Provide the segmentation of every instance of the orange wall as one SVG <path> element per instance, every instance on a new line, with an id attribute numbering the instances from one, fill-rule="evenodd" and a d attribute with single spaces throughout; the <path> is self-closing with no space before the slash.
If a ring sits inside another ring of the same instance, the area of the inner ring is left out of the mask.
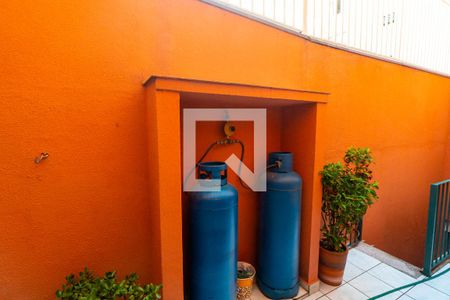
<path id="1" fill-rule="evenodd" d="M 364 238 L 382 249 L 421 266 L 429 182 L 442 179 L 448 142 L 449 111 L 450 83 L 446 78 L 318 45 L 195 0 L 138 1 L 77 1 L 25 0 L 5 2 L 0 5 L 0 40 L 0 76 L 0 137 L 2 154 L 0 160 L 0 211 L 1 245 L 0 299 L 52 299 L 65 274 L 76 271 L 87 265 L 101 272 L 115 268 L 121 272 L 138 271 L 145 281 L 160 280 L 159 247 L 154 227 L 156 206 L 152 205 L 147 168 L 153 158 L 147 151 L 146 111 L 141 80 L 152 74 L 330 92 L 327 116 L 326 162 L 338 159 L 349 145 L 372 147 L 377 161 L 376 175 L 381 185 L 380 200 L 369 212 L 365 222 Z M 49 151 L 50 158 L 38 166 L 33 163 L 33 158 L 43 151 Z"/>
<path id="2" fill-rule="evenodd" d="M 0 274 L 0 299 L 28 299 L 32 300 L 55 299 L 54 292 L 62 284 L 66 274 L 78 271 L 87 266 L 101 272 L 116 268 L 120 275 L 133 271 L 139 272 L 145 281 L 159 280 L 157 244 L 152 217 L 154 213 L 148 188 L 146 126 L 144 93 L 141 82 L 152 66 L 154 41 L 147 33 L 154 19 L 146 16 L 153 11 L 150 1 L 39 1 L 26 0 L 2 2 L 0 6 L 0 62 L 0 202 L 0 260 L 2 267 Z M 40 165 L 34 165 L 33 158 L 43 151 L 49 152 L 50 157 Z"/>
<path id="3" fill-rule="evenodd" d="M 318 153 L 323 153 L 323 131 L 321 120 L 323 120 L 324 110 L 326 105 L 322 104 L 315 105 L 305 105 L 286 108 L 282 117 L 283 121 L 282 128 L 282 151 L 289 151 L 293 152 L 294 158 L 294 169 L 301 174 L 303 183 L 302 190 L 300 253 L 300 277 L 306 284 L 311 285 L 317 281 L 318 271 L 318 258 L 320 235 L 320 229 L 321 193 L 322 189 L 318 174 L 323 162 Z M 317 242 L 313 244 L 307 243 L 311 240 Z"/>
<path id="4" fill-rule="evenodd" d="M 444 167 L 444 174 L 443 178 L 449 179 L 450 177 L 450 110 L 449 112 L 449 123 L 447 133 L 448 136 L 447 141 L 446 161 Z"/>

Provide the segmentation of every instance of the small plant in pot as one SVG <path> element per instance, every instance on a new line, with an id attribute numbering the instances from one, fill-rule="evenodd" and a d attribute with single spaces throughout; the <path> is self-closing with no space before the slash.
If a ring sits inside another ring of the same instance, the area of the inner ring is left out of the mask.
<path id="1" fill-rule="evenodd" d="M 378 183 L 372 179 L 372 171 L 370 167 L 373 162 L 373 158 L 370 149 L 366 148 L 352 148 L 347 149 L 344 158 L 344 165 L 340 162 L 326 164 L 320 174 L 322 178 L 322 229 L 321 227 L 322 238 L 320 243 L 319 266 L 319 278 L 325 283 L 336 286 L 341 284 L 345 267 L 348 252 L 347 243 L 351 235 L 355 233 L 357 225 L 365 214 L 368 208 L 378 197 L 377 195 Z"/>
<path id="2" fill-rule="evenodd" d="M 237 300 L 246 300 L 251 299 L 251 295 L 253 287 L 253 283 L 256 272 L 254 268 L 251 264 L 244 262 L 238 262 L 237 285 Z"/>

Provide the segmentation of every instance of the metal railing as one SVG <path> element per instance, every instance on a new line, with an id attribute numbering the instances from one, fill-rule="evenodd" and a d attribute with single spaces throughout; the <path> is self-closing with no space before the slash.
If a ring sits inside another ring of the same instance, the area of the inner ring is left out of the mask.
<path id="1" fill-rule="evenodd" d="M 353 227 L 353 232 L 350 233 L 349 240 L 347 246 L 348 248 L 352 248 L 357 246 L 362 240 L 363 220 L 363 218 L 361 218 L 359 222 L 355 225 Z"/>
<path id="2" fill-rule="evenodd" d="M 448 180 L 437 183 L 431 185 L 430 194 L 430 199 L 428 217 L 428 222 L 426 242 L 424 264 L 424 269 L 423 271 L 426 276 L 430 276 L 435 268 L 446 261 L 450 256 L 450 179 Z"/>
<path id="3" fill-rule="evenodd" d="M 450 0 L 445 0 L 203 0 L 248 16 L 284 29 L 331 43 L 343 48 L 360 51 L 388 60 L 448 76 L 450 76 Z"/>

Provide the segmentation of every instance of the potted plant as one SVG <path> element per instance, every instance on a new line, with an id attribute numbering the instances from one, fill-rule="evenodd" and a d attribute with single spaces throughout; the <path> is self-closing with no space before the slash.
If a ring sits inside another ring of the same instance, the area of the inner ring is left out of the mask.
<path id="1" fill-rule="evenodd" d="M 119 299 L 126 300 L 152 300 L 161 299 L 160 290 L 162 286 L 153 284 L 139 285 L 137 281 L 139 277 L 135 272 L 128 275 L 122 280 L 118 281 L 115 271 L 105 273 L 104 277 L 99 277 L 95 275 L 86 268 L 81 272 L 80 272 L 78 277 L 73 274 L 68 275 L 66 278 L 66 283 L 62 285 L 62 289 L 56 291 L 56 297 L 65 300 L 115 300 Z"/>
<path id="2" fill-rule="evenodd" d="M 251 299 L 251 295 L 253 287 L 253 283 L 256 272 L 254 268 L 251 264 L 244 262 L 238 262 L 237 285 L 237 300 L 244 300 Z"/>
<path id="3" fill-rule="evenodd" d="M 344 165 L 340 162 L 327 164 L 320 173 L 322 180 L 322 229 L 321 227 L 322 238 L 320 243 L 319 266 L 319 278 L 324 282 L 331 285 L 341 285 L 348 252 L 347 245 L 350 236 L 355 232 L 357 225 L 365 214 L 368 208 L 378 197 L 377 195 L 378 183 L 372 179 L 371 163 L 373 162 L 373 158 L 370 149 L 366 148 L 352 148 L 347 149 L 344 158 Z"/>

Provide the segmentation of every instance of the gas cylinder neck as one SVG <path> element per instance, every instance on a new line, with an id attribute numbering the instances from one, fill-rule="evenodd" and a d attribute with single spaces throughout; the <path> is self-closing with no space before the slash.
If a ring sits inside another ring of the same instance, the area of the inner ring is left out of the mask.
<path id="1" fill-rule="evenodd" d="M 198 165 L 198 177 L 199 179 L 208 180 L 220 180 L 220 185 L 222 186 L 227 184 L 227 167 L 225 163 L 223 162 L 203 162 Z M 206 182 L 204 180 L 202 184 L 205 184 L 210 185 Z"/>
<path id="2" fill-rule="evenodd" d="M 291 172 L 293 169 L 293 154 L 290 152 L 273 152 L 269 154 L 268 161 L 268 165 L 276 165 L 278 166 L 270 169 L 271 172 L 284 173 Z"/>

